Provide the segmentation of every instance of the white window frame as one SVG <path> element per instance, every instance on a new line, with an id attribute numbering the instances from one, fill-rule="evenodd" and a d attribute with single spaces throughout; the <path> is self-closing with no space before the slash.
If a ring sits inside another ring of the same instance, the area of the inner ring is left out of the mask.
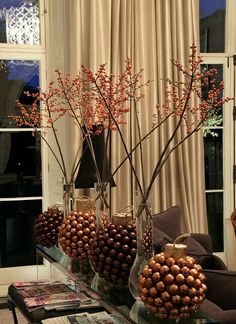
<path id="1" fill-rule="evenodd" d="M 46 86 L 46 53 L 45 30 L 45 16 L 46 12 L 44 0 L 39 0 L 40 18 L 40 45 L 17 45 L 5 43 L 0 43 L 0 60 L 35 60 L 39 62 L 40 87 L 45 88 Z M 28 280 L 36 278 L 38 270 L 36 264 L 31 266 L 4 268 L 0 268 L 0 296 L 5 296 L 7 293 L 7 288 L 12 281 L 19 280 Z M 48 172 L 48 150 L 43 143 L 41 143 L 42 167 L 42 184 L 43 192 L 42 196 L 23 198 L 25 197 L 0 198 L 0 201 L 42 200 L 42 205 L 44 209 L 49 203 L 49 186 L 50 188 Z M 1 128 L 1 132 L 24 132 L 27 130 L 16 128 Z"/>
<path id="2" fill-rule="evenodd" d="M 236 250 L 232 251 L 229 247 L 232 243 L 232 233 L 229 229 L 230 223 L 230 216 L 233 209 L 235 208 L 234 203 L 236 200 L 235 191 L 233 180 L 233 166 L 236 160 L 234 144 L 236 143 L 234 126 L 233 115 L 233 108 L 235 105 L 235 100 L 224 105 L 223 112 L 224 125 L 223 128 L 223 181 L 224 185 L 223 189 L 224 219 L 224 251 L 221 253 L 215 253 L 219 256 L 228 264 L 233 257 L 232 253 L 235 253 Z M 204 64 L 223 64 L 224 75 L 223 76 L 225 84 L 224 96 L 234 97 L 236 92 L 236 87 L 235 82 L 236 78 L 235 67 L 233 64 L 233 56 L 236 52 L 236 22 L 235 20 L 236 4 L 235 0 L 226 0 L 226 14 L 225 37 L 225 53 L 202 53 Z"/>
<path id="3" fill-rule="evenodd" d="M 58 68 L 63 72 L 67 71 L 67 46 L 66 41 L 68 36 L 67 32 L 68 12 L 68 0 L 39 0 L 40 18 L 40 30 L 41 40 L 40 45 L 26 45 L 0 44 L 0 59 L 19 59 L 38 60 L 40 63 L 40 86 L 44 91 L 48 84 L 55 76 L 54 70 Z M 45 211 L 49 205 L 56 203 L 62 203 L 62 178 L 61 173 L 56 163 L 54 158 L 50 156 L 48 148 L 43 142 L 41 147 L 42 163 L 42 186 L 43 190 L 42 197 L 42 207 Z M 6 295 L 9 284 L 15 280 L 26 280 L 35 279 L 39 274 L 44 274 L 48 273 L 48 267 L 46 262 L 41 266 L 41 270 L 37 266 L 29 266 L 13 268 L 0 268 L 0 296 Z M 67 149 L 68 129 L 65 121 L 60 123 L 60 135 L 64 140 L 62 147 L 65 153 Z M 36 198 L 32 196 L 32 201 Z"/>

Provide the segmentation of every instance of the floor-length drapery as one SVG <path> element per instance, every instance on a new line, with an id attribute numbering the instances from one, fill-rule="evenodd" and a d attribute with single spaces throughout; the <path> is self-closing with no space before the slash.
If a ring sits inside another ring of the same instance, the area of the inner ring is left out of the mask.
<path id="1" fill-rule="evenodd" d="M 167 77 L 174 78 L 175 74 L 169 59 L 174 58 L 187 63 L 188 59 L 189 49 L 192 44 L 199 45 L 198 10 L 198 0 L 76 0 L 70 0 L 68 4 L 70 12 L 70 25 L 68 38 L 70 55 L 70 70 L 72 74 L 77 72 L 82 64 L 95 71 L 101 63 L 106 63 L 110 72 L 115 73 L 120 71 L 125 58 L 129 57 L 137 70 L 144 67 L 143 78 L 153 80 L 147 92 L 140 111 L 141 128 L 143 133 L 147 132 L 151 126 L 155 104 L 163 101 L 163 83 L 162 79 Z M 152 205 L 153 212 L 161 211 L 175 204 L 181 205 L 184 231 L 207 232 L 207 225 L 204 186 L 203 141 L 201 132 L 198 132 L 172 154 L 154 184 L 150 198 Z M 134 187 L 131 187 L 132 177 L 129 165 L 126 162 L 115 178 L 117 186 L 113 191 L 113 209 L 117 210 L 130 203 Z M 157 158 L 165 138 L 171 131 L 173 124 L 168 123 L 158 136 L 152 136 L 152 140 L 146 141 L 144 158 L 145 170 L 144 181 L 148 183 Z M 112 167 L 116 166 L 122 159 L 124 153 L 117 136 L 113 136 Z M 122 133 L 131 147 L 137 140 L 134 134 L 134 125 L 131 117 Z M 139 157 L 137 153 L 132 159 L 138 170 Z M 73 138 L 75 138 L 75 131 L 72 126 L 71 131 Z"/>

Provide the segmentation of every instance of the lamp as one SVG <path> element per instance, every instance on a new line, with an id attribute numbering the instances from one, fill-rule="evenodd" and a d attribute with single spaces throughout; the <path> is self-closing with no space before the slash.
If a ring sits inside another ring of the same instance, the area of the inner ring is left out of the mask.
<path id="1" fill-rule="evenodd" d="M 93 188 L 96 182 L 98 182 L 97 177 L 94 160 L 93 160 L 90 149 L 89 150 L 88 144 L 86 140 L 84 140 L 83 143 L 82 156 L 79 169 L 75 181 L 75 188 Z M 95 133 L 96 128 L 94 128 L 94 134 L 91 135 L 92 143 L 94 151 L 96 162 L 100 176 L 102 182 L 109 182 L 111 187 L 117 186 L 116 185 L 113 178 L 111 172 L 107 157 L 105 153 L 105 144 L 104 133 L 103 131 L 97 135 Z"/>

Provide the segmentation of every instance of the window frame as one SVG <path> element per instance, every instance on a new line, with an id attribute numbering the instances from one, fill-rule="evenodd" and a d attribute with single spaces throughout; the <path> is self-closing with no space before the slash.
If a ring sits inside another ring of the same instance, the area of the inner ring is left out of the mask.
<path id="1" fill-rule="evenodd" d="M 236 104 L 235 99 L 224 105 L 223 112 L 224 125 L 223 126 L 223 201 L 223 211 L 224 227 L 223 231 L 224 239 L 224 251 L 217 254 L 227 262 L 231 258 L 229 250 L 229 243 L 232 238 L 231 234 L 229 234 L 229 226 L 230 216 L 233 209 L 236 208 L 236 185 L 233 179 L 233 167 L 236 163 L 236 154 L 235 150 L 236 136 L 235 123 L 233 119 L 233 109 Z M 236 52 L 236 23 L 235 19 L 236 3 L 234 0 L 226 0 L 225 31 L 225 49 L 224 53 L 201 53 L 205 64 L 223 64 L 224 68 L 223 77 L 225 84 L 224 96 L 235 97 L 236 91 L 236 71 L 233 60 L 233 57 Z"/>
<path id="2" fill-rule="evenodd" d="M 16 44 L 0 43 L 0 60 L 37 60 L 39 63 L 39 84 L 42 89 L 46 87 L 47 83 L 47 62 L 46 39 L 45 35 L 46 29 L 46 20 L 48 20 L 46 7 L 48 0 L 39 0 L 40 24 L 40 45 L 20 45 Z M 44 210 L 48 207 L 49 203 L 50 182 L 49 181 L 48 154 L 48 149 L 45 144 L 41 140 L 42 182 L 42 196 L 0 198 L 0 201 L 5 202 L 5 201 L 40 200 L 42 201 L 42 207 Z M 38 266 L 36 265 L 31 266 L 23 266 L 4 268 L 0 268 L 0 278 L 2 278 L 0 285 L 0 296 L 6 295 L 9 283 L 16 280 L 16 273 L 19 280 L 28 280 L 37 278 Z M 15 128 L 0 128 L 1 132 L 17 131 L 18 132 L 25 132 L 25 129 Z M 47 271 L 45 265 L 41 266 Z"/>

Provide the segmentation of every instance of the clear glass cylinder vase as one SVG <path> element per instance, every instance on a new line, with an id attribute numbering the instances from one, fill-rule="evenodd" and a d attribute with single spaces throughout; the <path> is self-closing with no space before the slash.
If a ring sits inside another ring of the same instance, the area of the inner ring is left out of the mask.
<path id="1" fill-rule="evenodd" d="M 90 250 L 89 259 L 91 267 L 95 274 L 91 283 L 91 287 L 100 294 L 103 294 L 110 290 L 110 283 L 102 277 L 103 273 L 102 269 L 105 263 L 102 257 L 103 255 L 99 246 L 104 243 L 102 238 L 101 233 L 109 222 L 110 221 L 109 210 L 109 199 L 110 187 L 109 183 L 105 183 L 95 183 L 94 190 L 95 209 L 96 221 L 96 236 L 90 242 Z"/>
<path id="2" fill-rule="evenodd" d="M 96 231 L 99 232 L 101 228 L 109 222 L 110 218 L 109 214 L 110 204 L 110 184 L 105 182 L 101 182 L 103 183 L 95 183 L 94 188 L 95 192 L 94 194 L 96 219 L 96 223 L 97 227 L 96 226 Z"/>
<path id="3" fill-rule="evenodd" d="M 142 268 L 148 261 L 153 255 L 153 230 L 151 210 L 151 205 L 148 203 L 143 203 L 138 205 L 137 205 L 135 213 L 136 225 L 137 249 L 136 256 L 130 272 L 129 279 L 128 283 L 130 291 L 135 299 L 140 300 L 138 289 L 138 279 Z"/>
<path id="4" fill-rule="evenodd" d="M 74 182 L 66 184 L 63 185 L 63 202 L 64 216 L 70 215 L 68 214 L 73 210 L 74 202 Z"/>

